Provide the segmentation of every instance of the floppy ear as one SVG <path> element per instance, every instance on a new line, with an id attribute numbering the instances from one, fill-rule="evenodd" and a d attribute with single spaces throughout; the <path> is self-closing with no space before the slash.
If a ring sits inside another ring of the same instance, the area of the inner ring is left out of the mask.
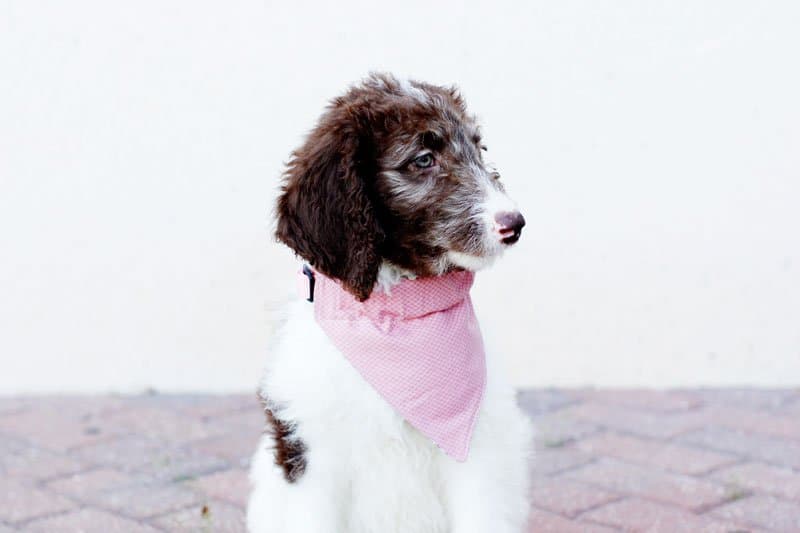
<path id="1" fill-rule="evenodd" d="M 369 196 L 367 180 L 374 181 L 374 169 L 368 139 L 360 133 L 361 128 L 349 111 L 334 107 L 327 112 L 301 148 L 294 152 L 285 172 L 283 188 L 277 204 L 277 226 L 276 237 L 323 274 L 341 281 L 342 285 L 362 302 L 368 298 L 375 284 L 381 260 L 378 249 L 384 235 L 376 219 L 374 208 Z"/>

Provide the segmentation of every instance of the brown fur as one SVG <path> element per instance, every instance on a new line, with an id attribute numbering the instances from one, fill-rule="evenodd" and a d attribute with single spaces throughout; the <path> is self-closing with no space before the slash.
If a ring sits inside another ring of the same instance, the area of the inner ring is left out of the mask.
<path id="1" fill-rule="evenodd" d="M 281 468 L 287 482 L 293 483 L 302 476 L 306 468 L 306 460 L 305 456 L 306 448 L 305 444 L 295 433 L 294 427 L 289 423 L 279 418 L 276 414 L 276 410 L 269 406 L 269 402 L 262 398 L 262 402 L 267 419 L 266 430 L 273 438 L 273 452 L 275 464 Z"/>

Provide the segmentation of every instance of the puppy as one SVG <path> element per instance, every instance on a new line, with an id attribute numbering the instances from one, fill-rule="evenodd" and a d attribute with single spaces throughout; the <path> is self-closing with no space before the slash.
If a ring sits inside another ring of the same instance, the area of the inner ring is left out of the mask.
<path id="1" fill-rule="evenodd" d="M 299 276 L 302 298 L 292 304 L 271 353 L 260 391 L 269 425 L 252 461 L 247 523 L 251 533 L 519 533 L 525 529 L 527 513 L 527 462 L 532 439 L 530 426 L 516 405 L 514 392 L 497 370 L 498 364 L 484 348 L 468 294 L 474 272 L 488 265 L 519 239 L 524 219 L 505 192 L 498 173 L 484 163 L 481 133 L 456 89 L 373 74 L 330 103 L 319 123 L 289 161 L 277 207 L 277 237 L 308 264 Z"/>

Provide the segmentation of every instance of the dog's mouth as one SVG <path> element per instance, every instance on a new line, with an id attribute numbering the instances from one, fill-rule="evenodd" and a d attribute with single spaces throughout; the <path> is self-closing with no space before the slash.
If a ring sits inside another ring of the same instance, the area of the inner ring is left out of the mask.
<path id="1" fill-rule="evenodd" d="M 521 230 L 506 230 L 499 233 L 501 237 L 500 242 L 504 245 L 509 246 L 515 244 L 520 238 L 521 234 Z"/>
<path id="2" fill-rule="evenodd" d="M 452 250 L 448 251 L 446 255 L 448 261 L 452 266 L 471 271 L 479 271 L 492 265 L 497 258 L 501 255 L 503 250 L 499 248 L 496 252 L 492 253 L 475 254 Z"/>

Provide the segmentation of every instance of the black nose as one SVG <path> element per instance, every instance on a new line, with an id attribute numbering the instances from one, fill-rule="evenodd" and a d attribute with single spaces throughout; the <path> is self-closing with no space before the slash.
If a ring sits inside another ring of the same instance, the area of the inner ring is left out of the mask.
<path id="1" fill-rule="evenodd" d="M 521 230 L 525 225 L 525 219 L 519 211 L 512 212 L 500 212 L 495 215 L 495 219 L 501 240 L 504 244 L 513 244 L 518 241 L 521 234 Z"/>

